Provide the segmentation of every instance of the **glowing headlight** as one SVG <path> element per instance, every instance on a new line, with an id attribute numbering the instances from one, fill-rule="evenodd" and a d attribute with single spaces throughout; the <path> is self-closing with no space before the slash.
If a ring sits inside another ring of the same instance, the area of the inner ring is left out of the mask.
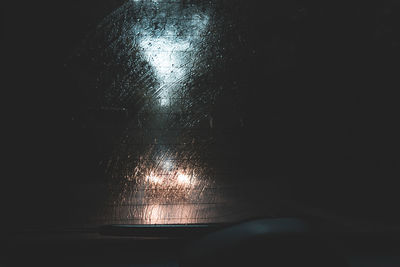
<path id="1" fill-rule="evenodd" d="M 185 174 L 179 173 L 177 176 L 177 181 L 179 184 L 186 185 L 190 185 L 190 176 Z"/>
<path id="2" fill-rule="evenodd" d="M 159 177 L 152 174 L 151 174 L 147 176 L 146 177 L 146 181 L 150 183 L 161 184 L 162 182 L 162 178 Z"/>

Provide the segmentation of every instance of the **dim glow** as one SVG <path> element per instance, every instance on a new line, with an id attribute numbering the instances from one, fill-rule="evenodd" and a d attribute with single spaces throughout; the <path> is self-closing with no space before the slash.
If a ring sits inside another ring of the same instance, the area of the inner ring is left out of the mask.
<path id="1" fill-rule="evenodd" d="M 150 205 L 147 209 L 147 211 L 144 215 L 144 219 L 147 223 L 152 224 L 156 224 L 169 222 L 177 220 L 180 223 L 190 223 L 192 219 L 194 211 L 192 206 L 186 205 L 161 205 L 157 204 L 155 205 Z"/>
<path id="2" fill-rule="evenodd" d="M 165 170 L 171 171 L 173 167 L 173 164 L 171 160 L 165 160 L 163 164 L 164 171 Z"/>

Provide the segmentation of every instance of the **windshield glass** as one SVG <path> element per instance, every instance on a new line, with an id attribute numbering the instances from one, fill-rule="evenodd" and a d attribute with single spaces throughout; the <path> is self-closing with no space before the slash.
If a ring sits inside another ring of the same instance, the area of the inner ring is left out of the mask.
<path id="1" fill-rule="evenodd" d="M 288 1 L 270 1 L 261 5 L 252 1 L 144 0 L 105 0 L 76 2 L 60 1 L 57 8 L 49 5 L 33 7 L 35 11 L 22 22 L 23 28 L 31 26 L 35 41 L 28 47 L 23 40 L 17 54 L 27 51 L 23 61 L 26 70 L 21 70 L 15 79 L 30 93 L 23 96 L 34 108 L 25 108 L 22 134 L 30 128 L 28 142 L 20 156 L 27 173 L 20 175 L 9 198 L 16 206 L 12 214 L 21 224 L 88 225 L 119 224 L 175 224 L 232 222 L 258 217 L 336 214 L 326 218 L 338 216 L 393 218 L 393 203 L 398 203 L 398 196 L 391 182 L 400 173 L 395 146 L 398 134 L 396 126 L 398 111 L 394 89 L 399 43 L 395 20 L 397 11 L 395 1 L 386 7 L 351 5 L 344 7 Z M 381 89 L 371 94 L 364 89 L 370 86 Z M 40 110 L 38 115 L 31 110 Z"/>
<path id="2" fill-rule="evenodd" d="M 227 14 L 219 2 L 149 1 L 128 1 L 104 18 L 72 56 L 69 62 L 72 73 L 78 79 L 80 90 L 86 97 L 79 114 L 79 122 L 92 130 L 93 135 L 99 138 L 97 146 L 104 154 L 100 166 L 106 178 L 109 194 L 103 210 L 96 219 L 108 223 L 189 223 L 224 222 L 246 218 L 256 211 L 246 212 L 249 196 L 243 196 L 245 188 L 238 189 L 238 181 L 243 186 L 242 180 L 249 180 L 250 172 L 245 170 L 245 161 L 241 141 L 247 123 L 240 98 L 244 91 L 242 78 L 233 73 L 238 64 L 244 64 L 253 51 L 245 51 L 241 33 L 233 14 Z"/>

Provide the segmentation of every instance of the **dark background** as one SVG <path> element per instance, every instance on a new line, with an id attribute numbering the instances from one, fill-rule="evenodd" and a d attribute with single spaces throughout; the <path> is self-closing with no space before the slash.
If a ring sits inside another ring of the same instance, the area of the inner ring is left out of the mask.
<path id="1" fill-rule="evenodd" d="M 234 65 L 228 70 L 240 80 L 248 82 L 250 89 L 240 93 L 251 101 L 246 104 L 249 127 L 248 138 L 243 147 L 256 155 L 260 167 L 267 157 L 272 166 L 270 173 L 287 177 L 292 200 L 344 217 L 395 224 L 399 222 L 398 207 L 399 199 L 397 183 L 400 161 L 398 149 L 399 123 L 398 89 L 400 1 L 382 1 L 372 4 L 356 1 L 349 3 L 313 4 L 303 1 L 272 1 L 267 4 L 228 1 L 222 5 L 238 19 L 248 42 L 243 53 L 249 53 L 246 65 Z M 6 161 L 2 179 L 7 220 L 15 225 L 41 222 L 46 225 L 64 216 L 66 211 L 73 217 L 70 202 L 74 199 L 60 185 L 60 181 L 73 183 L 87 183 L 104 179 L 96 168 L 99 157 L 91 133 L 80 129 L 72 119 L 80 100 L 79 95 L 64 69 L 65 60 L 86 34 L 123 1 L 61 1 L 22 1 L 3 6 L 4 22 L 2 38 L 5 67 L 2 92 L 7 93 L 2 100 L 6 102 L 4 114 L 10 126 L 3 126 Z M 258 53 L 252 56 L 253 48 Z"/>

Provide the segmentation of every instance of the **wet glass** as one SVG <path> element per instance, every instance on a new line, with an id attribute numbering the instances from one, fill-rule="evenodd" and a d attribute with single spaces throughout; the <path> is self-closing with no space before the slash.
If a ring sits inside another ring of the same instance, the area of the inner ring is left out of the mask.
<path id="1" fill-rule="evenodd" d="M 81 108 L 82 123 L 92 130 L 93 136 L 101 136 L 97 144 L 103 151 L 100 168 L 104 173 L 107 183 L 107 198 L 90 221 L 97 224 L 115 223 L 140 224 L 196 223 L 225 222 L 241 220 L 269 210 L 272 217 L 272 208 L 254 206 L 255 197 L 252 192 L 263 180 L 250 178 L 256 173 L 248 170 L 253 165 L 249 150 L 242 141 L 250 137 L 245 135 L 247 121 L 242 99 L 246 94 L 246 84 L 234 72 L 231 65 L 241 68 L 255 52 L 244 46 L 237 19 L 226 10 L 227 4 L 216 1 L 186 1 L 166 0 L 162 1 L 128 1 L 105 18 L 87 37 L 68 62 L 69 66 L 86 100 Z"/>
<path id="2" fill-rule="evenodd" d="M 200 0 L 104 0 L 88 1 L 47 1 L 19 3 L 7 13 L 5 39 L 10 42 L 6 49 L 7 91 L 16 95 L 17 103 L 13 103 L 6 115 L 18 115 L 10 128 L 12 137 L 10 157 L 17 158 L 12 172 L 16 178 L 5 178 L 5 202 L 13 227 L 32 225 L 55 226 L 101 225 L 111 223 L 180 223 L 229 222 L 258 217 L 310 215 L 331 219 L 337 216 L 399 221 L 395 206 L 399 202 L 395 184 L 399 177 L 398 144 L 397 64 L 398 60 L 398 8 L 395 0 L 382 6 L 354 3 L 346 5 L 284 1 Z"/>

